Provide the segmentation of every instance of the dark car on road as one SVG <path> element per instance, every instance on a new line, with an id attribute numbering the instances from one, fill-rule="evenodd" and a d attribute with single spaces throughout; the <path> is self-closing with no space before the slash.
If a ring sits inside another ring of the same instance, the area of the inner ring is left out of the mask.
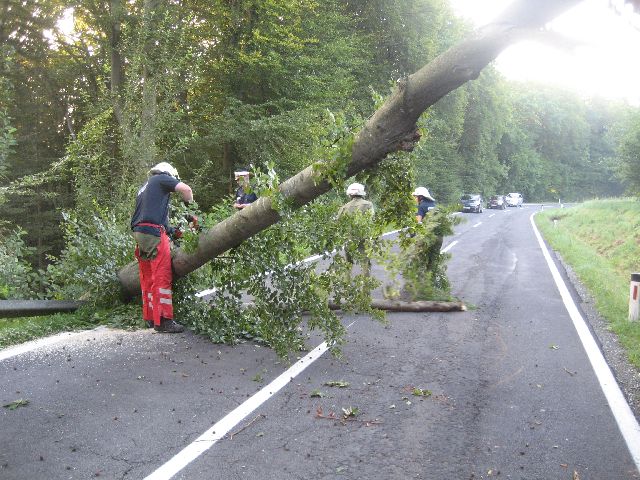
<path id="1" fill-rule="evenodd" d="M 462 205 L 462 212 L 471 212 L 482 213 L 483 209 L 483 200 L 481 195 L 477 194 L 465 194 L 460 197 L 460 202 Z"/>
<path id="2" fill-rule="evenodd" d="M 501 195 L 494 195 L 492 196 L 491 196 L 487 204 L 487 208 L 492 209 L 506 209 L 506 202 L 505 198 Z"/>

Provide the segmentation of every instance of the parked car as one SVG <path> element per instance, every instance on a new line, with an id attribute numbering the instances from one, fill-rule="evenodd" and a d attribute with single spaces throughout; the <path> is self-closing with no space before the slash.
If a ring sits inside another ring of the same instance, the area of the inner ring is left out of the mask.
<path id="1" fill-rule="evenodd" d="M 505 198 L 501 195 L 494 195 L 492 196 L 491 196 L 487 204 L 487 208 L 492 209 L 506 209 L 506 203 Z"/>
<path id="2" fill-rule="evenodd" d="M 477 194 L 465 194 L 461 196 L 460 201 L 462 205 L 462 212 L 471 212 L 482 213 L 483 209 L 483 200 L 481 195 Z"/>
<path id="3" fill-rule="evenodd" d="M 508 193 L 505 198 L 508 207 L 522 207 L 523 202 L 523 198 L 521 194 L 519 193 Z"/>

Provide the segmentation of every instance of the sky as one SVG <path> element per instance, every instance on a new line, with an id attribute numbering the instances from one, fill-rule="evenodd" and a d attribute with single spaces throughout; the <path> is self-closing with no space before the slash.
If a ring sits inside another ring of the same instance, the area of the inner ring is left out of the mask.
<path id="1" fill-rule="evenodd" d="M 523 42 L 508 48 L 497 58 L 495 66 L 507 79 L 546 83 L 574 90 L 585 96 L 597 96 L 625 101 L 640 106 L 640 14 L 635 14 L 620 0 L 586 0 L 554 20 L 546 28 L 576 41 L 576 46 L 568 50 L 533 42 Z M 455 12 L 478 26 L 487 23 L 507 6 L 512 0 L 449 0 Z"/>

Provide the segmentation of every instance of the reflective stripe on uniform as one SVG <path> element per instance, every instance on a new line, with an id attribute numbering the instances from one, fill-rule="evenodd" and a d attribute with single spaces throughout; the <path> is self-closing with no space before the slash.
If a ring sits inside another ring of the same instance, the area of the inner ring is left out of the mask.
<path id="1" fill-rule="evenodd" d="M 162 304 L 172 304 L 172 299 L 162 298 L 160 300 L 161 305 Z"/>
<path id="2" fill-rule="evenodd" d="M 170 295 L 172 294 L 172 290 L 168 289 L 159 288 L 159 293 L 164 294 Z"/>

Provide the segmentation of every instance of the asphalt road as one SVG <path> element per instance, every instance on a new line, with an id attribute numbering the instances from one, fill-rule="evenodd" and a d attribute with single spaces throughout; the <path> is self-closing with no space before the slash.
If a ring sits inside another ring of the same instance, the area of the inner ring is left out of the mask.
<path id="1" fill-rule="evenodd" d="M 531 207 L 462 215 L 467 219 L 445 243 L 457 242 L 450 251 L 449 273 L 454 293 L 471 307 L 466 313 L 389 313 L 387 326 L 363 316 L 345 316 L 349 333 L 342 360 L 325 353 L 265 402 L 242 418 L 219 440 L 207 443 L 202 454 L 182 463 L 174 479 L 433 479 L 614 480 L 640 477 L 545 262 L 529 221 Z M 0 401 L 3 405 L 22 398 L 29 404 L 0 411 L 0 479 L 142 479 L 156 472 L 159 479 L 173 457 L 184 458 L 183 449 L 287 369 L 270 350 L 249 343 L 232 347 L 215 345 L 192 335 L 159 335 L 150 331 L 124 332 L 103 329 L 66 337 L 58 343 L 0 360 Z M 428 396 L 413 395 L 415 388 L 432 393 Z M 327 386 L 332 382 L 346 382 L 348 387 Z"/>

